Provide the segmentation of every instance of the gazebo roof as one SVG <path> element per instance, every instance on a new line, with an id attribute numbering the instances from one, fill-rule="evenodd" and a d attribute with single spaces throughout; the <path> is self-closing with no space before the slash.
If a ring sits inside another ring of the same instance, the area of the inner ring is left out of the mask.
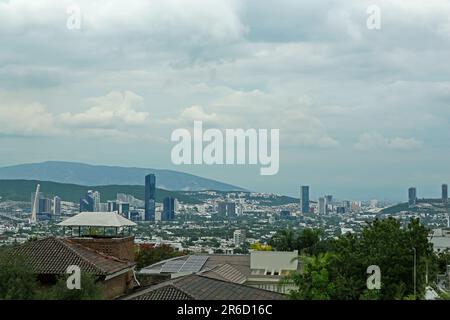
<path id="1" fill-rule="evenodd" d="M 133 222 L 114 212 L 82 212 L 75 216 L 67 219 L 64 221 L 58 224 L 58 226 L 71 227 L 115 227 L 136 226 L 136 223 Z"/>

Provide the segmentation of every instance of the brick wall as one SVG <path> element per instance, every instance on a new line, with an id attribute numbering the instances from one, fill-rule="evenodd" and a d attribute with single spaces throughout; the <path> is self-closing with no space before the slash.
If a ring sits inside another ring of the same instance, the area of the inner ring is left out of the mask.
<path id="1" fill-rule="evenodd" d="M 90 248 L 105 254 L 116 257 L 120 259 L 130 261 L 134 261 L 134 236 L 123 238 L 71 238 L 71 240 L 82 245 Z"/>

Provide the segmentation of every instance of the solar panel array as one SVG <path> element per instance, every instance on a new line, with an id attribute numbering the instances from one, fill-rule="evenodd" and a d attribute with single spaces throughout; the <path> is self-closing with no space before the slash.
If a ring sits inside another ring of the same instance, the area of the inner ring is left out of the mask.
<path id="1" fill-rule="evenodd" d="M 179 271 L 185 262 L 184 260 L 173 260 L 175 261 L 170 261 L 164 264 L 161 270 L 161 272 L 174 273 Z"/>
<path id="2" fill-rule="evenodd" d="M 187 260 L 177 260 L 169 261 L 162 266 L 161 272 L 164 273 L 190 272 L 196 272 L 200 271 L 203 266 L 206 262 L 208 258 L 207 256 L 189 256 Z"/>
<path id="3" fill-rule="evenodd" d="M 203 266 L 206 262 L 208 258 L 207 256 L 190 256 L 182 267 L 179 272 L 196 272 L 200 271 Z"/>

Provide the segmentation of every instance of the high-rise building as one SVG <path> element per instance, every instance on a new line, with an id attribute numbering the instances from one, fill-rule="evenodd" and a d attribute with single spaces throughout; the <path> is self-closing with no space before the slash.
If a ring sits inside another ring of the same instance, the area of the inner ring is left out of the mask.
<path id="1" fill-rule="evenodd" d="M 236 206 L 234 202 L 230 202 L 224 201 L 226 202 L 219 202 L 218 205 L 218 214 L 224 216 L 235 216 L 236 214 Z"/>
<path id="2" fill-rule="evenodd" d="M 239 247 L 245 244 L 246 240 L 246 231 L 241 229 L 242 230 L 235 230 L 233 235 L 235 247 Z"/>
<path id="3" fill-rule="evenodd" d="M 57 196 L 55 196 L 53 200 L 53 215 L 60 215 L 61 213 L 61 198 Z"/>
<path id="4" fill-rule="evenodd" d="M 121 202 L 117 204 L 118 209 L 118 213 L 127 218 L 129 218 L 130 208 L 130 204 L 125 202 Z"/>
<path id="5" fill-rule="evenodd" d="M 327 205 L 332 205 L 333 203 L 333 196 L 331 195 L 326 195 L 325 197 Z"/>
<path id="6" fill-rule="evenodd" d="M 94 201 L 94 212 L 98 212 L 102 211 L 100 209 L 101 198 L 100 200 L 100 192 L 96 191 L 92 193 L 92 194 Z"/>
<path id="7" fill-rule="evenodd" d="M 323 197 L 320 197 L 319 200 L 318 213 L 321 215 L 325 215 L 327 212 L 327 198 Z"/>
<path id="8" fill-rule="evenodd" d="M 309 213 L 310 211 L 309 189 L 309 186 L 302 186 L 301 188 L 300 205 L 300 209 L 301 213 Z"/>
<path id="9" fill-rule="evenodd" d="M 413 206 L 416 205 L 417 201 L 417 189 L 414 187 L 410 187 L 408 191 L 408 200 L 409 206 Z"/>
<path id="10" fill-rule="evenodd" d="M 91 190 L 90 190 L 86 193 L 85 197 L 80 199 L 80 212 L 94 212 L 94 206 L 95 208 L 94 202 L 95 204 L 94 196 L 94 192 Z"/>
<path id="11" fill-rule="evenodd" d="M 107 200 L 107 207 L 108 205 L 107 211 L 109 212 L 113 212 L 118 211 L 118 208 L 117 203 L 118 202 L 114 201 L 109 200 L 108 202 Z"/>
<path id="12" fill-rule="evenodd" d="M 174 220 L 175 218 L 175 199 L 172 197 L 166 197 L 163 202 L 163 211 L 161 216 L 161 220 L 163 221 L 167 221 Z"/>
<path id="13" fill-rule="evenodd" d="M 449 203 L 448 202 L 448 186 L 447 184 L 443 184 L 442 187 L 442 202 L 445 204 Z"/>
<path id="14" fill-rule="evenodd" d="M 145 221 L 154 221 L 155 219 L 156 197 L 155 199 L 156 193 L 156 178 L 155 174 L 150 174 L 145 177 Z"/>

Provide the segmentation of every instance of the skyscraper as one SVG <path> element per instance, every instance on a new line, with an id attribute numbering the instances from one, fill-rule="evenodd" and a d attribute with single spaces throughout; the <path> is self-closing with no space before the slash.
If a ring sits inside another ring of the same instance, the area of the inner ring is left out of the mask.
<path id="1" fill-rule="evenodd" d="M 417 189 L 414 187 L 410 187 L 408 191 L 408 200 L 409 206 L 413 206 L 416 205 L 417 199 Z"/>
<path id="2" fill-rule="evenodd" d="M 92 194 L 94 201 L 94 212 L 98 212 L 100 211 L 100 207 L 101 199 L 100 192 L 96 191 L 92 193 Z"/>
<path id="3" fill-rule="evenodd" d="M 61 213 L 61 198 L 60 198 L 57 196 L 55 196 L 53 200 L 53 215 L 60 215 Z"/>
<path id="4" fill-rule="evenodd" d="M 445 204 L 449 203 L 448 202 L 448 186 L 447 184 L 443 184 L 442 187 L 442 202 Z"/>
<path id="5" fill-rule="evenodd" d="M 163 202 L 163 211 L 161 219 L 163 221 L 167 221 L 174 220 L 175 218 L 175 199 L 172 197 L 166 197 Z"/>
<path id="6" fill-rule="evenodd" d="M 320 215 L 325 215 L 327 212 L 327 198 L 323 197 L 321 197 L 320 196 L 319 201 L 318 211 Z"/>
<path id="7" fill-rule="evenodd" d="M 310 209 L 309 206 L 310 202 L 309 197 L 309 186 L 302 186 L 301 188 L 300 205 L 300 209 L 301 213 L 309 213 Z"/>
<path id="8" fill-rule="evenodd" d="M 85 197 L 80 199 L 80 212 L 94 212 L 94 202 L 95 204 L 94 196 L 94 192 L 91 190 L 90 190 L 86 193 Z"/>
<path id="9" fill-rule="evenodd" d="M 155 205 L 156 183 L 156 177 L 154 174 L 150 174 L 145 177 L 145 221 L 154 221 L 155 219 Z"/>

